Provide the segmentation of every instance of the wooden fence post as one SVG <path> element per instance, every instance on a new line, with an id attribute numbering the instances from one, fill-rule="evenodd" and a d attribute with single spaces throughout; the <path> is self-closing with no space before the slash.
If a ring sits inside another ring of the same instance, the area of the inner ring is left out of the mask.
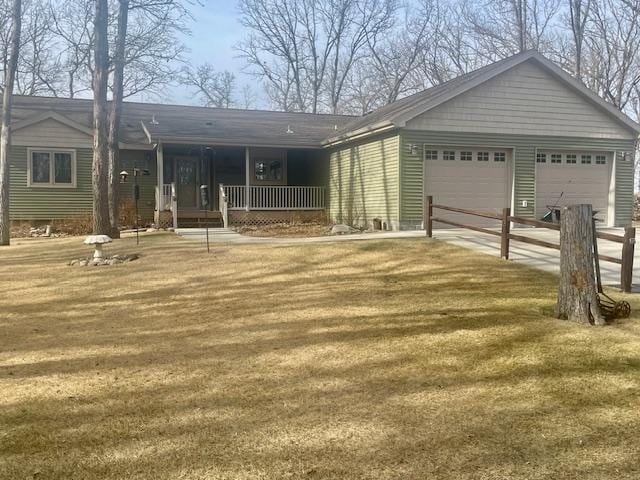
<path id="1" fill-rule="evenodd" d="M 423 208 L 423 223 L 425 227 L 427 237 L 432 238 L 432 230 L 433 196 L 426 196 Z"/>
<path id="2" fill-rule="evenodd" d="M 633 227 L 625 227 L 624 242 L 622 248 L 621 280 L 621 288 L 623 292 L 627 293 L 631 292 L 632 287 L 633 275 L 634 250 L 636 229 Z"/>
<path id="3" fill-rule="evenodd" d="M 508 208 L 503 208 L 502 215 L 501 243 L 501 258 L 507 260 L 509 259 L 510 231 L 510 219 L 509 221 L 510 213 L 510 208 L 506 207 Z"/>

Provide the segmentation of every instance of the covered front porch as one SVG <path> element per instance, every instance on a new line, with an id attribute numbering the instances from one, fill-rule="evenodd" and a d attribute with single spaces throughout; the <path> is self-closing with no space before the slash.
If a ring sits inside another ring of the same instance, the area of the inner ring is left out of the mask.
<path id="1" fill-rule="evenodd" d="M 309 219 L 323 216 L 326 206 L 326 187 L 328 176 L 328 163 L 319 149 L 300 149 L 164 144 L 158 143 L 157 152 L 156 223 L 172 227 L 227 226 L 236 223 L 273 223 L 295 218 Z"/>

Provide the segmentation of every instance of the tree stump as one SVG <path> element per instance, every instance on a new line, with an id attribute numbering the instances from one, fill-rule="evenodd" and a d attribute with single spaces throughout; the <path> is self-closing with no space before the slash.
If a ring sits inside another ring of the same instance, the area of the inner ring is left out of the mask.
<path id="1" fill-rule="evenodd" d="M 560 228 L 560 281 L 556 311 L 557 317 L 585 324 L 598 325 L 604 325 L 605 321 L 601 313 L 597 297 L 594 270 L 594 256 L 592 206 L 587 204 L 563 207 L 561 211 Z"/>

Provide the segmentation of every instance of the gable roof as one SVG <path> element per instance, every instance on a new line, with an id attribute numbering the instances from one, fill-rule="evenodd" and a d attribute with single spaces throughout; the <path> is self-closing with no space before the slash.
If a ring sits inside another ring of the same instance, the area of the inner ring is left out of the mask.
<path id="1" fill-rule="evenodd" d="M 404 127 L 408 121 L 481 84 L 527 61 L 535 61 L 556 78 L 564 83 L 585 99 L 607 113 L 630 130 L 640 134 L 640 125 L 589 89 L 586 86 L 536 51 L 527 51 L 496 62 L 410 96 L 400 99 L 373 112 L 351 122 L 336 134 L 326 139 L 322 144 L 328 146 L 344 141 L 390 130 Z"/>
<path id="2" fill-rule="evenodd" d="M 161 141 L 168 143 L 199 144 L 293 148 L 321 148 L 321 142 L 355 118 L 352 116 L 231 109 L 131 102 L 123 102 L 120 142 L 124 148 L 151 148 L 152 144 Z M 92 100 L 50 97 L 16 96 L 13 103 L 13 130 L 51 118 L 92 135 Z"/>
<path id="3" fill-rule="evenodd" d="M 69 118 L 53 111 L 47 111 L 40 114 L 25 118 L 17 122 L 13 123 L 11 128 L 13 132 L 18 131 L 25 128 L 42 122 L 50 119 L 79 131 L 89 136 L 93 136 L 93 132 L 92 129 Z"/>

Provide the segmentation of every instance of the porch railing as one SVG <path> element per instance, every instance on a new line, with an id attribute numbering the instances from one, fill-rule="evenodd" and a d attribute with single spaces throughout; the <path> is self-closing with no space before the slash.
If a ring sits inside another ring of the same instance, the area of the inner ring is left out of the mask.
<path id="1" fill-rule="evenodd" d="M 224 190 L 230 210 L 242 210 L 246 209 L 253 210 L 321 210 L 325 208 L 325 187 L 311 186 L 251 186 L 247 189 L 245 185 L 225 185 Z M 246 200 L 247 190 L 249 194 L 248 206 Z"/>
<path id="2" fill-rule="evenodd" d="M 219 196 L 218 201 L 219 209 L 222 219 L 223 227 L 227 228 L 228 224 L 228 201 L 227 196 L 225 192 L 225 188 L 222 184 L 219 187 Z"/>
<path id="3" fill-rule="evenodd" d="M 164 184 L 159 187 L 156 187 L 156 203 L 159 211 L 166 211 L 171 210 L 172 204 L 172 184 Z"/>

